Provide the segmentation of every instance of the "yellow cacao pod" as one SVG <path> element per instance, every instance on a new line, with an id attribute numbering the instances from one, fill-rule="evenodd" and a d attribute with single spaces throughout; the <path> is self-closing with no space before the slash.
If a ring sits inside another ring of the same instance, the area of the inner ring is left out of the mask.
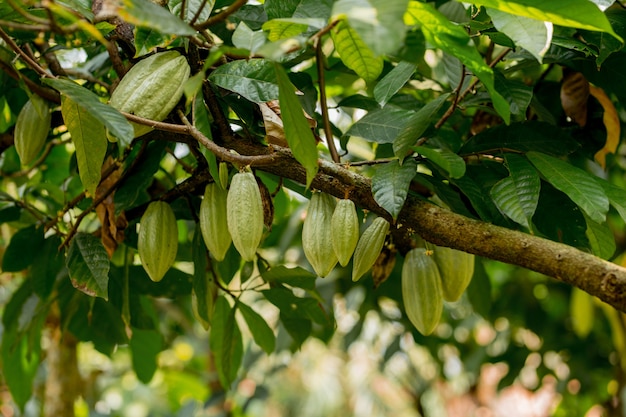
<path id="1" fill-rule="evenodd" d="M 334 251 L 341 266 L 346 266 L 349 262 L 353 254 L 359 239 L 359 222 L 358 217 L 354 203 L 348 199 L 343 199 L 338 201 L 332 216 L 331 225 L 331 240 Z"/>
<path id="2" fill-rule="evenodd" d="M 446 247 L 434 246 L 433 250 L 434 254 L 434 258 L 441 274 L 443 297 L 446 301 L 454 302 L 459 300 L 461 296 L 468 286 L 473 276 L 475 257 L 471 254 Z"/>
<path id="3" fill-rule="evenodd" d="M 354 252 L 352 278 L 353 281 L 357 281 L 373 266 L 381 251 L 385 242 L 385 238 L 389 230 L 390 225 L 383 217 L 377 217 L 362 234 L 358 242 Z"/>
<path id="4" fill-rule="evenodd" d="M 331 221 L 335 207 L 335 198 L 328 194 L 320 192 L 314 192 L 311 197 L 304 222 L 302 234 L 302 245 L 305 256 L 319 277 L 326 277 L 332 270 L 337 262 L 337 257 L 333 248 L 331 232 L 332 228 Z"/>
<path id="5" fill-rule="evenodd" d="M 45 144 L 48 133 L 51 127 L 51 114 L 47 103 L 39 96 L 33 95 L 29 101 L 23 107 L 17 117 L 14 134 L 14 143 L 19 157 L 22 164 L 28 165 L 38 156 Z"/>
<path id="6" fill-rule="evenodd" d="M 110 105 L 118 110 L 156 121 L 163 121 L 174 108 L 182 96 L 184 85 L 190 74 L 190 67 L 185 57 L 175 50 L 171 50 L 154 54 L 138 62 L 124 76 L 111 96 Z M 135 138 L 147 133 L 151 130 L 150 126 L 134 124 Z"/>
<path id="7" fill-rule="evenodd" d="M 138 238 L 138 250 L 143 267 L 151 279 L 156 282 L 160 281 L 175 261 L 178 245 L 178 230 L 175 216 L 170 206 L 166 202 L 160 201 L 156 201 L 149 204 L 145 212 L 140 220 L 140 226 Z"/>
<path id="8" fill-rule="evenodd" d="M 402 295 L 405 311 L 409 319 L 418 331 L 424 335 L 428 335 L 432 333 L 440 320 L 443 309 L 443 298 L 440 273 L 436 263 L 430 252 L 423 248 L 418 248 L 408 251 L 403 264 L 401 278 Z"/>
<path id="9" fill-rule="evenodd" d="M 254 260 L 258 246 L 260 245 L 263 233 L 264 217 L 264 212 L 262 199 L 258 185 L 252 172 L 239 172 L 233 176 L 227 198 L 227 226 L 232 238 L 233 244 L 242 257 L 245 262 Z"/>
<path id="10" fill-rule="evenodd" d="M 204 196 L 200 208 L 199 218 L 201 231 L 204 241 L 211 254 L 218 262 L 224 259 L 232 241 L 232 239 L 225 220 L 227 217 L 227 198 L 228 192 L 217 183 L 213 182 L 206 186 Z"/>

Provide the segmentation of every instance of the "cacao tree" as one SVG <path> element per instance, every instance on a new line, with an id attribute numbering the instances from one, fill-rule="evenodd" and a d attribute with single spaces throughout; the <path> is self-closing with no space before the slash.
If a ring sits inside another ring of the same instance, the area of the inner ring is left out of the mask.
<path id="1" fill-rule="evenodd" d="M 385 343 L 383 361 L 421 345 L 436 368 L 446 370 L 450 348 L 477 385 L 484 363 L 507 363 L 503 386 L 523 377 L 531 353 L 542 354 L 536 374 L 554 376 L 562 399 L 556 413 L 581 415 L 595 406 L 623 416 L 626 291 L 624 224 L 626 218 L 625 161 L 621 139 L 625 113 L 626 5 L 612 0 L 485 0 L 476 2 L 400 0 L 168 0 L 7 0 L 0 3 L 0 209 L 3 298 L 1 354 L 7 406 L 19 415 L 74 415 L 80 398 L 87 414 L 103 413 L 99 395 L 78 388 L 98 386 L 80 367 L 83 346 L 110 358 L 126 351 L 136 379 L 147 386 L 159 371 L 168 381 L 168 408 L 155 405 L 151 415 L 191 415 L 176 390 L 186 386 L 204 413 L 219 402 L 221 411 L 245 413 L 249 403 L 236 396 L 260 358 L 297 351 L 313 340 L 350 342 L 361 336 L 369 313 L 404 329 Z M 162 360 L 180 338 L 193 336 L 200 344 L 202 376 L 189 380 L 168 371 Z M 421 398 L 435 380 L 452 378 L 444 372 L 405 386 L 415 397 L 415 413 L 437 415 Z M 356 300 L 356 317 L 346 332 L 337 300 Z M 570 362 L 565 373 L 554 363 Z M 259 389 L 247 399 L 264 397 Z"/>

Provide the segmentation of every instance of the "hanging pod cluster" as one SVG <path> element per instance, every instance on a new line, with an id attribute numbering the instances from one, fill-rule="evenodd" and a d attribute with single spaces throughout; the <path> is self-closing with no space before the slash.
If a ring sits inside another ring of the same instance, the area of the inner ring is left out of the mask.
<path id="1" fill-rule="evenodd" d="M 304 254 L 318 276 L 323 277 L 329 274 L 338 262 L 343 266 L 348 265 L 349 261 L 353 259 L 352 279 L 357 282 L 374 264 L 383 247 L 390 225 L 385 219 L 377 216 L 359 238 L 359 221 L 355 206 L 351 200 L 343 199 L 336 203 L 334 197 L 322 192 L 314 192 L 311 198 L 304 223 L 302 237 L 302 243 Z"/>

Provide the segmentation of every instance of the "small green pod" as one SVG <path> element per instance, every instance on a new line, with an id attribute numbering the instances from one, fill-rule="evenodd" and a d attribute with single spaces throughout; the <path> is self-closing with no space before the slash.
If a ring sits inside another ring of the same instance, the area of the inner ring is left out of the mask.
<path id="1" fill-rule="evenodd" d="M 439 322 L 443 309 L 443 297 L 440 272 L 434 259 L 430 252 L 423 248 L 417 248 L 411 250 L 407 253 L 402 267 L 401 280 L 402 295 L 405 311 L 410 321 L 421 334 L 426 335 L 431 334 Z"/>
<path id="2" fill-rule="evenodd" d="M 388 221 L 381 217 L 377 217 L 362 234 L 358 242 L 354 252 L 352 278 L 353 281 L 358 281 L 374 264 L 383 247 L 390 225 Z"/>
<path id="3" fill-rule="evenodd" d="M 138 237 L 138 250 L 142 265 L 152 281 L 156 282 L 160 281 L 173 264 L 176 258 L 178 245 L 178 229 L 175 216 L 169 204 L 163 201 L 154 201 L 149 204 L 140 221 L 140 227 Z"/>
<path id="4" fill-rule="evenodd" d="M 39 155 L 44 146 L 51 127 L 51 114 L 47 103 L 39 96 L 33 95 L 29 101 L 25 104 L 18 115 L 15 126 L 14 137 L 14 143 L 20 160 L 23 165 L 28 165 Z"/>
<path id="5" fill-rule="evenodd" d="M 359 221 L 354 202 L 348 199 L 343 199 L 338 201 L 332 216 L 331 223 L 331 241 L 338 260 L 341 266 L 346 266 L 349 262 L 353 254 L 359 239 Z"/>
<path id="6" fill-rule="evenodd" d="M 441 275 L 443 296 L 446 301 L 453 302 L 458 301 L 470 283 L 473 275 L 475 259 L 474 255 L 446 247 L 436 246 L 433 248 L 434 258 L 437 264 Z"/>
<path id="7" fill-rule="evenodd" d="M 227 198 L 227 226 L 232 238 L 233 244 L 242 257 L 244 261 L 248 262 L 254 260 L 263 235 L 264 217 L 262 198 L 257 182 L 252 172 L 239 172 L 233 176 Z"/>
<path id="8" fill-rule="evenodd" d="M 311 197 L 304 222 L 302 234 L 302 245 L 305 256 L 319 277 L 326 277 L 333 269 L 338 261 L 332 243 L 331 231 L 332 227 L 331 222 L 336 204 L 334 197 L 328 194 L 320 192 L 315 192 Z"/>
<path id="9" fill-rule="evenodd" d="M 226 254 L 232 243 L 232 239 L 225 220 L 227 217 L 227 201 L 228 191 L 215 182 L 207 184 L 202 202 L 200 208 L 199 217 L 200 227 L 204 242 L 215 260 L 220 261 L 224 260 Z"/>

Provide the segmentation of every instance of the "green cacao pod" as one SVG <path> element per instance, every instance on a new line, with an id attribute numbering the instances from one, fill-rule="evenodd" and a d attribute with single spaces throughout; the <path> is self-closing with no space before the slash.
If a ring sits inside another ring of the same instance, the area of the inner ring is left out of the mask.
<path id="1" fill-rule="evenodd" d="M 385 242 L 385 238 L 391 225 L 382 217 L 377 217 L 362 234 L 355 249 L 353 263 L 352 280 L 357 281 L 373 266 L 381 251 Z"/>
<path id="2" fill-rule="evenodd" d="M 138 250 L 143 267 L 151 279 L 156 282 L 160 281 L 175 261 L 178 245 L 178 230 L 175 216 L 169 204 L 163 201 L 154 201 L 149 204 L 145 212 L 140 220 L 140 226 L 138 238 Z"/>
<path id="3" fill-rule="evenodd" d="M 353 254 L 359 239 L 359 222 L 358 217 L 354 203 L 348 199 L 343 199 L 338 201 L 332 216 L 331 225 L 331 240 L 334 251 L 341 266 L 346 266 L 349 262 Z"/>
<path id="4" fill-rule="evenodd" d="M 22 164 L 27 165 L 33 161 L 38 156 L 45 144 L 51 125 L 51 114 L 47 103 L 39 96 L 33 95 L 21 110 L 17 118 L 15 127 L 14 138 L 15 147 Z"/>
<path id="5" fill-rule="evenodd" d="M 201 231 L 204 241 L 211 254 L 218 262 L 224 259 L 232 241 L 232 239 L 225 220 L 227 217 L 227 198 L 228 192 L 217 183 L 213 182 L 206 186 L 204 196 L 200 208 L 199 218 Z"/>
<path id="6" fill-rule="evenodd" d="M 417 248 L 409 251 L 406 256 L 402 267 L 401 282 L 402 294 L 405 310 L 409 319 L 418 331 L 424 335 L 428 335 L 433 332 L 439 321 L 443 310 L 443 298 L 440 273 L 436 263 L 430 252 L 423 248 Z"/>
<path id="7" fill-rule="evenodd" d="M 239 172 L 233 176 L 227 198 L 227 224 L 234 246 L 246 262 L 254 260 L 258 246 L 259 246 L 263 235 L 264 215 L 263 203 L 259 188 L 252 172 Z"/>
<path id="8" fill-rule="evenodd" d="M 475 258 L 474 255 L 446 247 L 436 246 L 433 248 L 434 258 L 437 264 L 441 275 L 443 295 L 444 300 L 452 302 L 458 301 L 470 282 L 473 275 Z"/>
<path id="9" fill-rule="evenodd" d="M 110 105 L 118 110 L 156 121 L 163 121 L 182 97 L 184 85 L 190 74 L 190 67 L 185 57 L 176 51 L 172 50 L 154 54 L 138 62 L 124 76 L 111 96 Z M 149 132 L 151 127 L 132 123 L 137 137 Z"/>
<path id="10" fill-rule="evenodd" d="M 332 243 L 332 224 L 331 222 L 336 203 L 334 197 L 328 194 L 320 192 L 314 192 L 312 196 L 307 209 L 307 213 L 304 222 L 302 234 L 302 245 L 305 256 L 319 277 L 326 277 L 332 270 L 338 261 Z"/>

